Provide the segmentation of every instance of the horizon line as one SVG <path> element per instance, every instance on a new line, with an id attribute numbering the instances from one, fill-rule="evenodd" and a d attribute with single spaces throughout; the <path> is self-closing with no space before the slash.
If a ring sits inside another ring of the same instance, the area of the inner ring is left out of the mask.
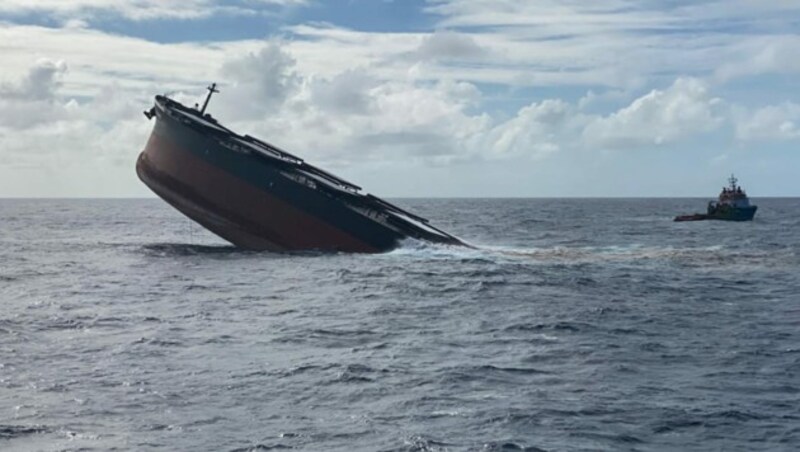
<path id="1" fill-rule="evenodd" d="M 413 196 L 379 195 L 383 198 L 394 199 L 416 199 L 420 200 L 435 199 L 526 199 L 703 199 L 714 198 L 717 196 L 699 196 L 695 195 L 673 196 L 666 195 L 650 196 L 620 196 L 616 195 L 602 196 L 582 196 L 578 195 L 560 196 L 536 196 L 522 195 L 500 196 Z M 105 197 L 73 196 L 0 196 L 0 200 L 152 200 L 164 201 L 156 196 L 109 196 Z M 800 194 L 796 195 L 779 195 L 757 196 L 749 196 L 750 199 L 787 199 L 800 198 Z"/>

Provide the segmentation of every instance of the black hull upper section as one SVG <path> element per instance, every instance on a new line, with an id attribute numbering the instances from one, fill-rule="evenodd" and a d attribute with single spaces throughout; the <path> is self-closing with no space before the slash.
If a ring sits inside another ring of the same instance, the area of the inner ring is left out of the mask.
<path id="1" fill-rule="evenodd" d="M 718 221 L 734 221 L 738 222 L 747 221 L 752 221 L 757 209 L 756 205 L 746 209 L 738 209 L 735 211 L 724 213 L 700 214 L 682 215 L 675 217 L 674 221 L 680 222 L 687 221 L 720 220 Z"/>
<path id="2" fill-rule="evenodd" d="M 675 217 L 674 221 L 680 222 L 685 221 L 699 221 L 708 220 L 731 221 L 741 222 L 744 221 L 752 221 L 757 210 L 757 206 L 751 206 L 745 207 L 729 207 L 727 206 L 711 210 L 709 213 L 703 214 L 698 213 L 689 215 L 682 215 Z"/>
<path id="3" fill-rule="evenodd" d="M 428 221 L 375 197 L 361 193 L 359 187 L 308 164 L 301 159 L 255 138 L 237 135 L 212 119 L 165 97 L 157 96 L 154 108 L 146 113 L 157 120 L 150 138 L 137 163 L 137 173 L 142 181 L 164 200 L 217 235 L 242 248 L 261 250 L 317 250 L 367 252 L 381 252 L 395 248 L 402 239 L 411 238 L 438 243 L 466 245 L 457 238 L 430 225 Z"/>

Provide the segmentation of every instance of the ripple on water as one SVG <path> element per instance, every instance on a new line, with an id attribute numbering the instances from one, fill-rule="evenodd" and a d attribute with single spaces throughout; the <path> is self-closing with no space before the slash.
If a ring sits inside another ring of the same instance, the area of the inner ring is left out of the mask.
<path id="1" fill-rule="evenodd" d="M 246 252 L 187 227 L 187 221 L 158 200 L 0 201 L 0 291 L 4 301 L 0 330 L 0 407 L 12 407 L 0 429 L 0 449 L 29 446 L 46 450 L 273 450 L 390 451 L 478 450 L 497 451 L 586 450 L 794 450 L 800 442 L 799 334 L 797 324 L 800 271 L 800 200 L 759 200 L 759 217 L 750 224 L 674 224 L 667 213 L 683 211 L 697 200 L 515 200 L 406 200 L 401 203 L 478 246 L 474 250 L 409 241 L 393 252 L 376 255 Z"/>

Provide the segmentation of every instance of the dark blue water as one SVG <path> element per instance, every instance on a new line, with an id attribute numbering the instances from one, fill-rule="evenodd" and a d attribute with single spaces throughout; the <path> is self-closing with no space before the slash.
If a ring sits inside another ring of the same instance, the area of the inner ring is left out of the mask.
<path id="1" fill-rule="evenodd" d="M 411 243 L 386 255 L 288 255 L 237 251 L 195 226 L 158 200 L 0 200 L 0 450 L 179 450 L 452 451 L 703 450 L 739 451 L 800 449 L 800 199 L 761 199 L 755 222 L 672 223 L 672 215 L 705 209 L 705 200 L 513 200 L 402 200 L 398 202 L 480 247 L 469 250 Z"/>

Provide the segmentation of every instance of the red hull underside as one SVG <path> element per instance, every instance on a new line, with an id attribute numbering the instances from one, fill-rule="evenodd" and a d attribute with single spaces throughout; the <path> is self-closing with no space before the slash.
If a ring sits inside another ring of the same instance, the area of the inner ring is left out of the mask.
<path id="1" fill-rule="evenodd" d="M 321 220 L 209 163 L 153 133 L 137 162 L 137 173 L 140 179 L 159 196 L 181 212 L 221 237 L 240 247 L 255 250 L 287 251 L 296 250 L 316 250 L 358 252 L 378 252 L 383 251 L 332 225 Z"/>

